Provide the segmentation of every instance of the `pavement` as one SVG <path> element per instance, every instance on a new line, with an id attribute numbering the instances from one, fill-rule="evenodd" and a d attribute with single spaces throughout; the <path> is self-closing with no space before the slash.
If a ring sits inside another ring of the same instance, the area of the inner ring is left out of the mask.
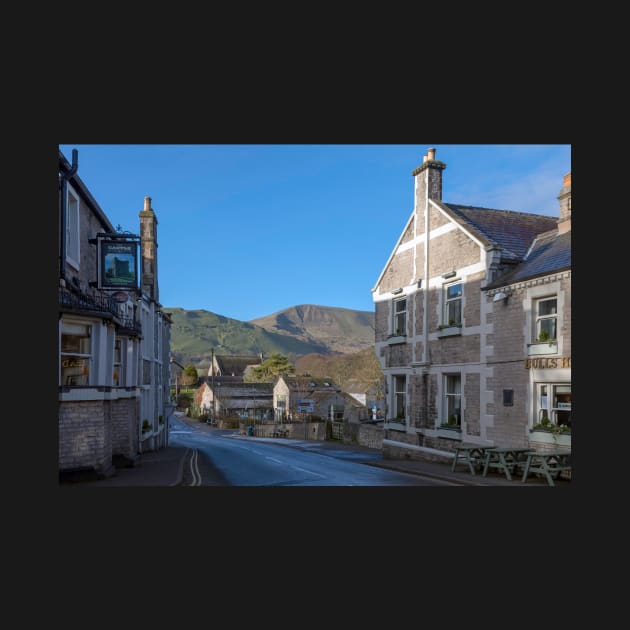
<path id="1" fill-rule="evenodd" d="M 97 478 L 95 474 L 87 473 L 63 476 L 60 480 L 60 485 L 66 487 L 130 487 L 152 486 L 167 487 L 205 485 L 224 486 L 229 485 L 211 462 L 197 458 L 195 449 L 170 445 L 165 448 L 140 454 L 136 462 L 128 467 L 116 468 L 114 475 L 106 478 Z M 350 445 L 335 441 L 308 441 L 279 438 L 263 438 L 235 435 L 234 439 L 271 442 L 290 448 L 297 448 L 331 456 L 333 451 L 342 450 L 365 453 L 365 460 L 353 460 L 363 464 L 450 482 L 456 485 L 471 486 L 549 487 L 545 479 L 535 476 L 528 478 L 527 483 L 522 483 L 519 476 L 510 481 L 501 474 L 490 472 L 483 478 L 480 473 L 473 476 L 465 465 L 458 465 L 456 471 L 451 471 L 451 464 L 409 459 L 384 459 L 380 450 L 357 445 Z M 197 431 L 206 432 L 219 431 L 212 426 L 176 413 L 175 417 Z M 555 487 L 568 487 L 571 482 L 561 479 L 556 481 Z M 203 482 L 196 475 L 198 469 Z"/>

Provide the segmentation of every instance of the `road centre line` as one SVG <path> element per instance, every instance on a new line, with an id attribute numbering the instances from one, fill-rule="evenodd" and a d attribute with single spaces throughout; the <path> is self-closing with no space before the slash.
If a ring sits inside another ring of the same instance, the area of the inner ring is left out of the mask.
<path id="1" fill-rule="evenodd" d="M 320 477 L 325 478 L 325 475 L 324 475 L 307 470 L 297 466 L 292 466 L 294 469 L 314 475 Z"/>

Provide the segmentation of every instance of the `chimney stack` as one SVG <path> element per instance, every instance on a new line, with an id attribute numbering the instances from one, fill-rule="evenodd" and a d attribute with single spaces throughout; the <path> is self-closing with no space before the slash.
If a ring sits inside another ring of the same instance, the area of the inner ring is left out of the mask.
<path id="1" fill-rule="evenodd" d="M 418 179 L 416 204 L 424 204 L 423 199 L 430 198 L 441 201 L 442 197 L 442 170 L 446 168 L 446 164 L 435 159 L 436 149 L 430 147 L 427 151 L 427 155 L 423 156 L 423 163 L 411 173 Z M 426 176 L 419 177 L 426 172 Z"/>
<path id="2" fill-rule="evenodd" d="M 560 204 L 560 216 L 558 222 L 558 232 L 561 234 L 571 230 L 571 173 L 569 172 L 564 177 L 563 182 L 563 186 L 558 197 Z"/>
<path id="3" fill-rule="evenodd" d="M 151 206 L 151 197 L 145 196 L 143 210 L 139 213 L 140 221 L 141 251 L 141 290 L 143 294 L 148 296 L 157 302 L 159 301 L 157 266 L 157 218 Z"/>

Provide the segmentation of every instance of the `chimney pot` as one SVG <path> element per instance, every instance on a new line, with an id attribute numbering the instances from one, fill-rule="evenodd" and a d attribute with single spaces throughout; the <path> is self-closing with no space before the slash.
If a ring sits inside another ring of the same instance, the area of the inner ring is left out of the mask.
<path id="1" fill-rule="evenodd" d="M 425 163 L 428 159 L 429 158 L 425 155 L 424 157 L 423 155 L 423 163 Z"/>
<path id="2" fill-rule="evenodd" d="M 435 155 L 436 149 L 434 148 L 429 148 L 428 151 L 428 159 L 431 160 L 435 160 Z"/>
<path id="3" fill-rule="evenodd" d="M 570 187 L 571 185 L 571 173 L 569 172 L 568 174 L 564 175 L 563 187 Z"/>
<path id="4" fill-rule="evenodd" d="M 144 199 L 144 210 L 150 210 L 151 208 L 151 197 L 145 196 Z"/>

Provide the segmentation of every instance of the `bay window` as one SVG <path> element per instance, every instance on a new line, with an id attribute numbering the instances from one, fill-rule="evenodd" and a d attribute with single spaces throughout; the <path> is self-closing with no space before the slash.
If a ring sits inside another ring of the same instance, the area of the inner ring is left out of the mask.
<path id="1" fill-rule="evenodd" d="M 90 371 L 92 359 L 91 340 L 92 327 L 88 324 L 63 322 L 61 332 L 60 373 L 62 386 L 75 386 L 88 385 L 90 381 Z"/>

